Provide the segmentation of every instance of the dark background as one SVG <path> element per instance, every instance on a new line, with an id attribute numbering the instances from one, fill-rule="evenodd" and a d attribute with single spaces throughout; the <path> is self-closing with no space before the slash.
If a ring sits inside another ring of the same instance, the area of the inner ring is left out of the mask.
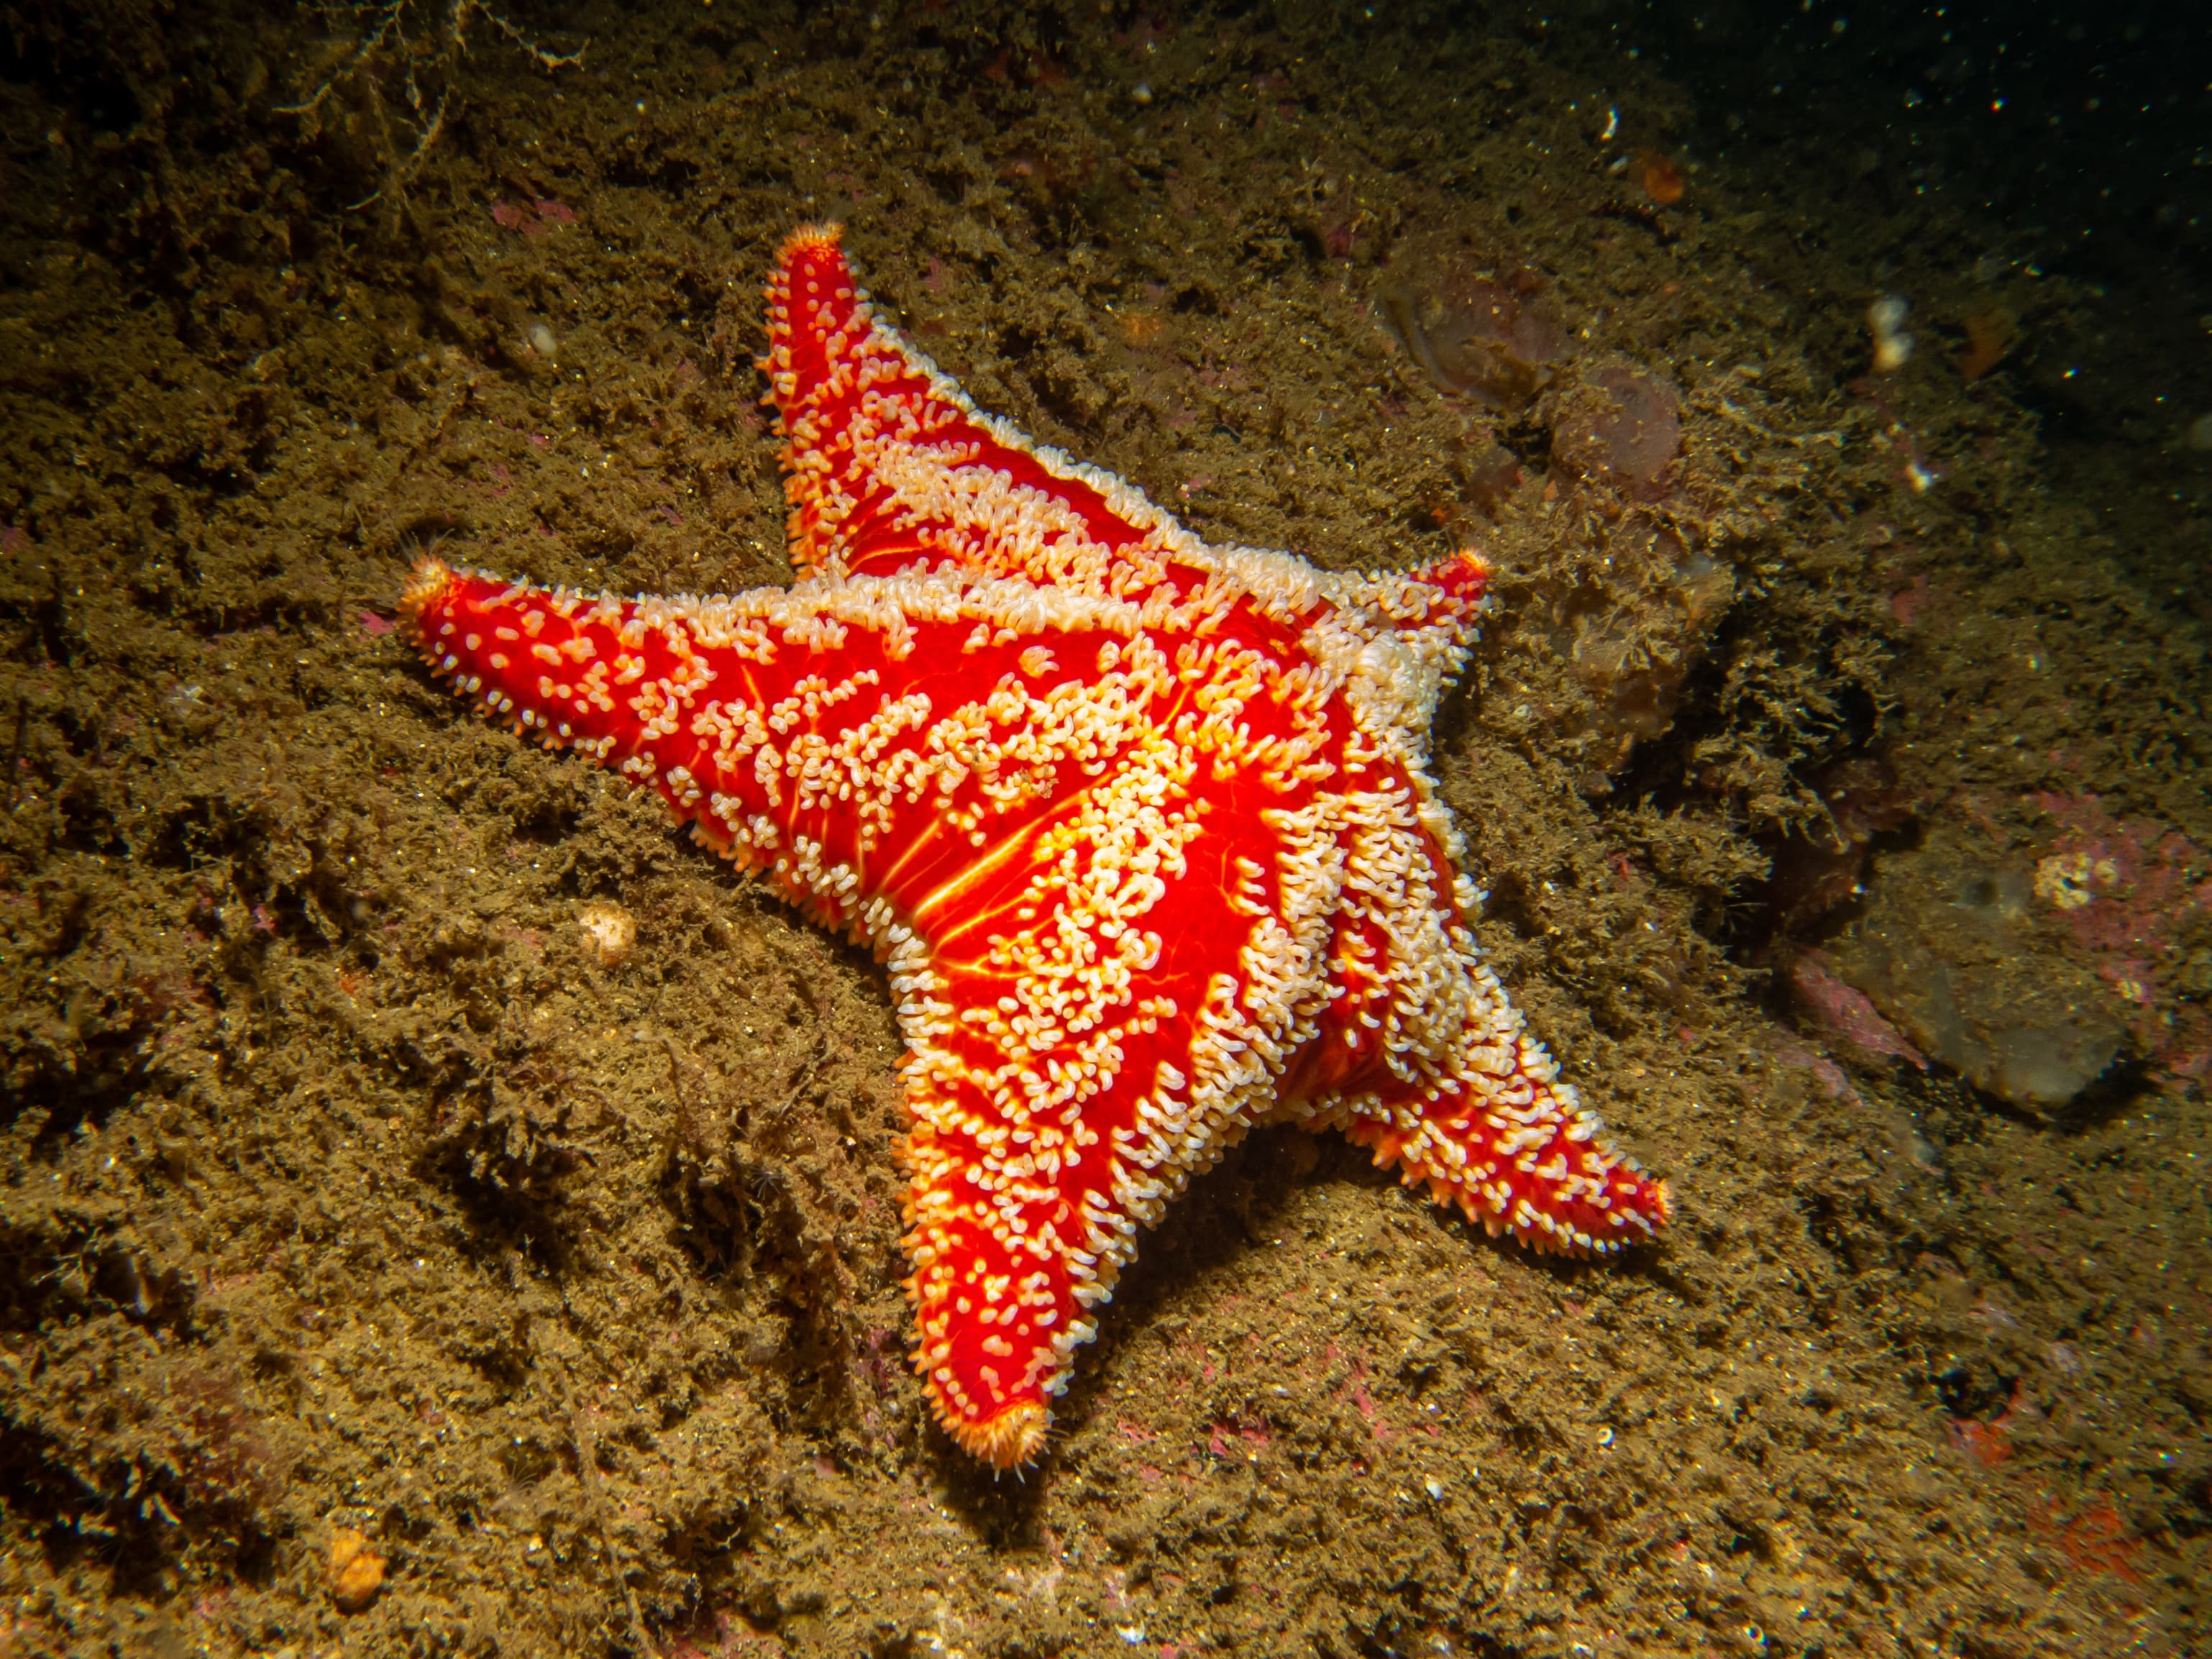
<path id="1" fill-rule="evenodd" d="M 1837 192 L 1873 193 L 1894 212 L 1924 197 L 1996 222 L 2004 258 L 2103 284 L 2176 353 L 2167 394 L 2204 392 L 2212 269 L 2212 8 L 2185 5 L 1861 5 L 1844 0 L 1744 3 L 1742 0 L 1662 0 L 1626 13 L 1618 32 L 1624 46 L 1656 59 L 1697 96 L 1705 142 L 1742 164 L 1766 164 L 1826 179 Z M 2062 417 L 2091 413 L 2096 404 L 2048 395 L 2045 410 Z"/>

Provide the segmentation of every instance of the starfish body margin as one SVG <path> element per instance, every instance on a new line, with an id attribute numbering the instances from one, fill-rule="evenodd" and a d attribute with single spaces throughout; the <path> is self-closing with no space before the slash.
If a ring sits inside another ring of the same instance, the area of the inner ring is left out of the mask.
<path id="1" fill-rule="evenodd" d="M 1122 481 L 1036 444 L 984 412 L 879 319 L 852 278 L 835 227 L 809 226 L 784 242 L 769 287 L 767 376 L 783 438 L 794 585 L 728 595 L 621 598 L 539 587 L 423 560 L 404 595 L 428 662 L 488 714 L 653 788 L 704 842 L 759 874 L 816 921 L 867 944 L 886 964 L 906 1048 L 908 1225 L 918 1369 L 941 1423 L 969 1453 L 1007 1469 L 1042 1451 L 1056 1396 L 1146 1225 L 1249 1127 L 1271 1121 L 1340 1128 L 1439 1200 L 1541 1250 L 1602 1256 L 1650 1237 L 1671 1213 L 1668 1189 L 1610 1147 L 1480 957 L 1458 837 L 1427 774 L 1427 729 L 1443 688 L 1465 661 L 1488 574 L 1472 552 L 1414 574 L 1333 574 L 1287 554 L 1206 544 Z"/>

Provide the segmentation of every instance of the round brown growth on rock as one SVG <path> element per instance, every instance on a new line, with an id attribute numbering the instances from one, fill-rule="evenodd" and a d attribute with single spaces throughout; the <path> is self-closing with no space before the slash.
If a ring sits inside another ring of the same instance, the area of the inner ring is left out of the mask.
<path id="1" fill-rule="evenodd" d="M 1674 393 L 1657 379 L 1621 365 L 1596 369 L 1558 396 L 1552 447 L 1554 460 L 1564 468 L 1593 482 L 1608 483 L 1636 500 L 1656 501 L 1668 493 L 1675 481 L 1682 428 Z"/>
<path id="2" fill-rule="evenodd" d="M 1502 280 L 1449 270 L 1433 281 L 1410 275 L 1386 288 L 1378 297 L 1389 325 L 1437 389 L 1448 396 L 1468 398 L 1487 408 L 1509 410 L 1522 409 L 1553 380 L 1556 363 L 1568 353 L 1570 336 L 1540 296 L 1541 281 L 1525 270 Z"/>

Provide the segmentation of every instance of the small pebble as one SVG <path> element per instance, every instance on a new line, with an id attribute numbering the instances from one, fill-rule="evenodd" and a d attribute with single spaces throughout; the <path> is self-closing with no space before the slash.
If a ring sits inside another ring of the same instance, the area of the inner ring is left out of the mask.
<path id="1" fill-rule="evenodd" d="M 381 1589 L 386 1565 L 385 1559 L 369 1548 L 368 1537 L 357 1530 L 347 1528 L 335 1534 L 328 1552 L 328 1570 L 333 1602 L 342 1613 L 353 1613 L 365 1610 L 374 1600 Z"/>
<path id="2" fill-rule="evenodd" d="M 586 948 L 602 967 L 614 967 L 627 960 L 635 945 L 635 919 L 623 907 L 611 902 L 595 901 L 579 907 L 576 921 L 586 936 Z"/>

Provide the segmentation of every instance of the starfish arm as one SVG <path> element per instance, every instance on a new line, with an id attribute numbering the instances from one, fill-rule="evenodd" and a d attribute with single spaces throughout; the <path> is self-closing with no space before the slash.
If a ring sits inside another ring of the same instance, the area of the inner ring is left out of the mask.
<path id="1" fill-rule="evenodd" d="M 1455 869 L 1455 838 L 1422 774 L 1389 757 L 1361 769 L 1362 789 L 1342 796 L 1339 819 L 1347 876 L 1332 908 L 1328 1008 L 1285 1077 L 1284 1096 L 1316 1102 L 1309 1125 L 1334 1124 L 1442 1201 L 1453 1201 L 1493 1235 L 1507 1231 L 1538 1251 L 1603 1255 L 1651 1238 L 1672 1212 L 1668 1190 L 1612 1148 L 1511 1005 L 1463 923 L 1478 896 Z"/>
<path id="2" fill-rule="evenodd" d="M 1019 1467 L 1039 1452 L 1077 1346 L 1095 1334 L 1094 1316 L 1165 1204 L 1265 1115 L 1288 1055 L 1310 1040 L 1327 997 L 1322 971 L 1333 848 L 1293 778 L 1254 768 L 1218 775 L 1207 761 L 1223 732 L 1157 718 L 1180 682 L 1146 678 L 1139 663 L 1129 671 L 1140 718 L 1098 775 L 949 884 L 957 893 L 909 897 L 915 934 L 894 938 L 890 968 L 908 1050 L 904 1078 L 911 1115 L 909 1232 L 920 1369 L 941 1421 L 967 1450 L 1001 1468 Z"/>
<path id="3" fill-rule="evenodd" d="M 1558 1082 L 1555 1065 L 1541 1044 L 1531 1038 L 1487 969 L 1474 969 L 1475 1002 L 1452 1084 L 1431 1096 L 1425 1090 L 1397 1099 L 1375 1094 L 1347 1103 L 1339 1115 L 1348 1138 L 1372 1150 L 1378 1165 L 1398 1167 L 1407 1185 L 1425 1184 L 1436 1201 L 1454 1204 L 1493 1237 L 1506 1232 L 1540 1253 L 1603 1256 L 1650 1240 L 1672 1217 L 1672 1198 L 1666 1182 L 1650 1176 L 1603 1139 L 1603 1127 L 1570 1086 Z"/>
<path id="4" fill-rule="evenodd" d="M 1204 554 L 1194 538 L 1127 483 L 1031 441 L 1009 423 L 982 412 L 919 350 L 879 319 L 851 273 L 835 225 L 802 227 L 783 243 L 767 290 L 769 349 L 761 362 L 784 435 L 791 558 L 802 573 L 878 573 L 946 567 L 1129 592 L 1154 586 L 1167 574 L 1169 553 Z"/>
<path id="5" fill-rule="evenodd" d="M 1266 1110 L 1283 1010 L 1241 994 L 1240 959 L 1253 945 L 1253 919 L 1231 914 L 1205 877 L 1176 878 L 1136 926 L 1108 941 L 1091 921 L 1072 922 L 1072 894 L 1096 880 L 1099 860 L 1084 855 L 1010 873 L 999 918 L 1044 899 L 1052 925 L 931 946 L 919 937 L 890 963 L 908 1050 L 903 1074 L 910 1114 L 908 1232 L 917 1328 L 916 1365 L 941 1424 L 966 1450 L 1003 1469 L 1022 1466 L 1042 1450 L 1056 1397 L 1146 1226 Z"/>
<path id="6" fill-rule="evenodd" d="M 826 580 L 720 598 L 617 599 L 514 582 L 424 559 L 403 597 L 429 665 L 490 715 L 554 748 L 573 748 L 655 793 L 710 846 L 767 876 L 816 921 L 874 942 L 889 912 L 869 909 L 871 897 L 902 903 L 957 891 L 956 872 L 988 863 L 1058 792 L 1061 771 L 1097 767 L 1136 723 L 1132 702 L 1169 684 L 1164 668 L 1128 643 L 1139 627 L 1133 607 L 957 573 Z M 1040 613 L 1059 624 L 1047 647 L 1033 630 Z"/>
<path id="7" fill-rule="evenodd" d="M 917 1362 L 942 1421 L 966 1449 L 1003 1468 L 1035 1457 L 1078 1346 L 1146 1226 L 1267 1107 L 1285 1054 L 1313 1035 L 1332 884 L 1310 869 L 1333 848 L 1333 833 L 1303 799 L 1330 732 L 1310 678 L 1236 641 L 1153 639 L 1115 602 L 1060 599 L 1049 647 L 1007 626 L 1052 591 L 953 574 L 842 579 L 713 600 L 617 600 L 505 582 L 427 560 L 404 596 L 432 667 L 520 729 L 615 766 L 823 922 L 870 943 L 887 962 L 905 1037 Z"/>

